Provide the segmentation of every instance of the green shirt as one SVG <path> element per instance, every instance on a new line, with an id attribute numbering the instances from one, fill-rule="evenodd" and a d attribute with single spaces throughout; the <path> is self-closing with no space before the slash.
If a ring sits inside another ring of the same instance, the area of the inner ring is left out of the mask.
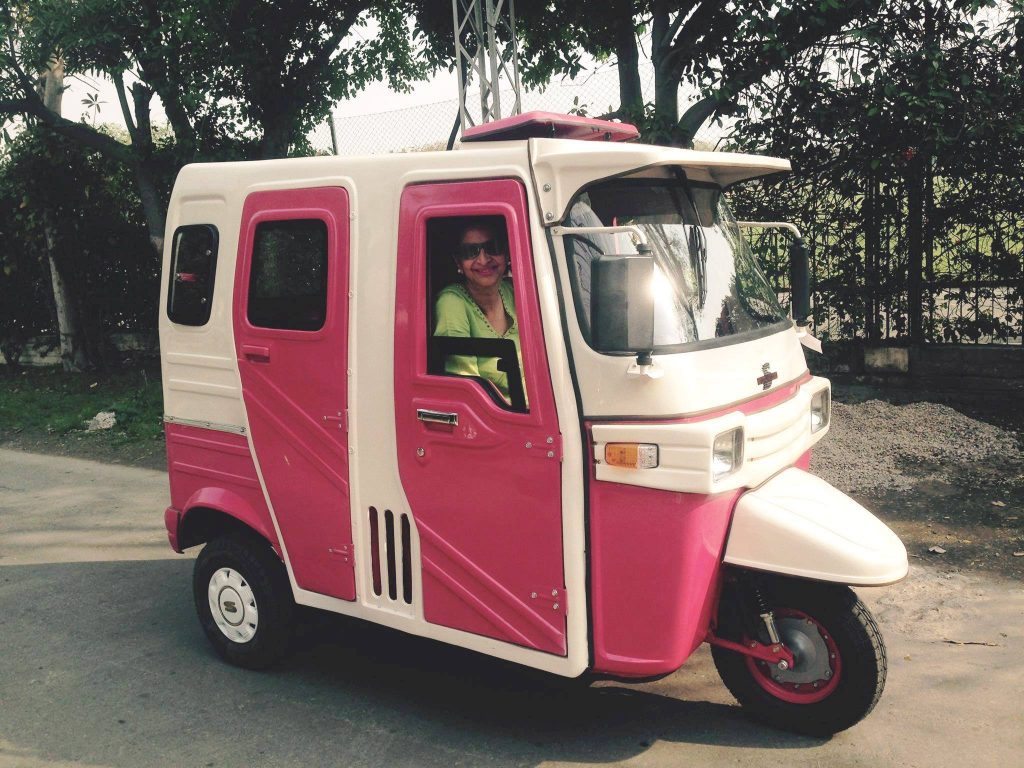
<path id="1" fill-rule="evenodd" d="M 483 312 L 463 285 L 455 284 L 445 287 L 438 295 L 435 307 L 436 324 L 434 336 L 481 338 L 498 338 L 511 339 L 515 345 L 521 373 L 523 368 L 518 324 L 512 285 L 506 278 L 499 285 L 499 291 L 506 313 L 512 320 L 504 335 L 499 336 L 491 326 Z M 506 373 L 498 370 L 498 359 L 493 357 L 451 356 L 446 359 L 446 372 L 464 376 L 479 376 L 492 382 L 507 401 L 510 397 Z"/>

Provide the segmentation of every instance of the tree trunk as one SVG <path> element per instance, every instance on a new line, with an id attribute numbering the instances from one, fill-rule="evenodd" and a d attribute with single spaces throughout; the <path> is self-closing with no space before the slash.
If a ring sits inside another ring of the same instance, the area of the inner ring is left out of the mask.
<path id="1" fill-rule="evenodd" d="M 292 142 L 293 135 L 291 128 L 292 122 L 288 119 L 262 122 L 263 135 L 259 147 L 259 159 L 274 159 L 286 157 Z"/>
<path id="2" fill-rule="evenodd" d="M 154 177 L 155 175 L 148 162 L 139 162 L 134 166 L 137 188 L 139 192 L 149 239 L 158 259 L 162 258 L 166 221 L 164 203 L 159 194 Z"/>
<path id="3" fill-rule="evenodd" d="M 60 258 L 58 252 L 59 245 L 55 215 L 52 209 L 48 208 L 42 212 L 44 221 L 45 245 L 50 272 L 58 329 L 62 364 L 65 371 L 81 371 L 91 367 L 85 346 L 84 336 L 79 316 L 72 297 L 72 287 L 69 283 L 65 260 Z M 38 91 L 47 109 L 59 115 L 62 101 L 64 73 L 64 63 L 58 59 L 51 59 L 46 70 L 40 73 L 38 81 Z M 65 179 L 66 183 L 73 183 L 73 179 Z"/>
<path id="4" fill-rule="evenodd" d="M 59 246 L 54 218 L 51 209 L 43 212 L 46 248 L 57 320 L 62 364 L 64 370 L 68 372 L 80 372 L 91 367 L 86 351 L 79 315 L 70 292 L 63 265 L 57 254 Z"/>
<path id="5" fill-rule="evenodd" d="M 652 33 L 651 56 L 655 72 L 655 118 L 657 130 L 669 132 L 664 138 L 670 143 L 680 143 L 674 134 L 679 117 L 678 110 L 678 91 L 681 74 L 673 64 L 671 42 L 669 38 L 670 16 L 667 3 L 655 2 L 652 16 Z"/>
<path id="6" fill-rule="evenodd" d="M 639 72 L 639 56 L 635 29 L 631 22 L 635 12 L 633 0 L 624 0 L 620 18 L 629 19 L 630 23 L 623 23 L 617 26 L 615 34 L 620 101 L 619 111 L 622 116 L 634 119 L 642 116 L 644 105 L 641 80 Z"/>

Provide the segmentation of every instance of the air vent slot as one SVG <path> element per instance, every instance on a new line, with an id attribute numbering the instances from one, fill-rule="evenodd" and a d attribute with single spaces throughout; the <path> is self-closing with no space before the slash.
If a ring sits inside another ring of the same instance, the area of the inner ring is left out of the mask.
<path id="1" fill-rule="evenodd" d="M 392 601 L 397 600 L 396 569 L 397 571 L 395 552 L 394 516 L 391 510 L 385 510 L 386 545 L 388 588 L 389 597 Z"/>
<path id="2" fill-rule="evenodd" d="M 379 550 L 378 515 L 376 508 L 370 506 L 369 515 L 371 542 L 372 580 L 374 594 L 379 597 L 381 594 L 381 576 Z"/>
<path id="3" fill-rule="evenodd" d="M 407 514 L 395 515 L 392 510 L 384 510 L 381 515 L 375 507 L 370 507 L 368 516 L 370 531 L 372 582 L 374 595 L 395 602 L 401 601 L 412 606 L 413 600 L 412 558 L 411 553 L 411 523 Z M 401 598 L 399 598 L 399 585 L 401 589 Z"/>

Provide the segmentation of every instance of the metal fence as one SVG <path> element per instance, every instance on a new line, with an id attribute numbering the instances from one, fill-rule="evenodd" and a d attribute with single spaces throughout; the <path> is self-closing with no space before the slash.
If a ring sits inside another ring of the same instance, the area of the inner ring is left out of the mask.
<path id="1" fill-rule="evenodd" d="M 925 260 L 921 272 L 921 306 L 913 307 L 908 252 L 906 195 L 900 184 L 881 185 L 876 203 L 877 233 L 873 244 L 866 233 L 864 200 L 806 186 L 747 193 L 738 202 L 745 215 L 771 219 L 780 207 L 794 211 L 811 250 L 813 297 L 813 327 L 817 336 L 827 339 L 909 340 L 912 311 L 922 318 L 922 342 L 1021 345 L 1024 337 L 1024 216 L 1009 210 L 970 211 L 971 215 L 951 216 L 946 201 L 970 189 L 974 195 L 1001 182 L 993 176 L 955 179 L 940 178 L 931 211 L 935 212 L 926 225 Z M 769 278 L 784 297 L 788 295 L 787 242 L 779 233 L 750 231 L 751 242 Z"/>

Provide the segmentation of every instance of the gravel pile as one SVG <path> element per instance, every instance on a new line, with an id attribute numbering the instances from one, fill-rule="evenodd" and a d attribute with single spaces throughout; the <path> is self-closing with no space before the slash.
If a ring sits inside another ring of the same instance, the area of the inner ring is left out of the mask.
<path id="1" fill-rule="evenodd" d="M 832 423 L 829 433 L 813 450 L 811 469 L 839 489 L 849 492 L 879 489 L 908 490 L 922 477 L 942 477 L 941 465 L 968 463 L 996 456 L 1024 460 L 1014 433 L 971 418 L 947 406 L 931 403 L 917 403 L 898 405 L 876 400 L 854 404 L 832 403 Z"/>

